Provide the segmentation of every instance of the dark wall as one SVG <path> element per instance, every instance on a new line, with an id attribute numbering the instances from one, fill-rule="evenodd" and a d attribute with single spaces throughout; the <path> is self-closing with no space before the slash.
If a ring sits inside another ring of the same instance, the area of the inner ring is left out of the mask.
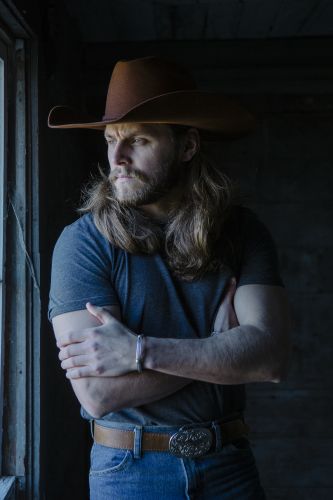
<path id="1" fill-rule="evenodd" d="M 191 67 L 202 87 L 234 94 L 258 116 L 259 124 L 254 134 L 239 141 L 211 144 L 213 158 L 241 185 L 245 203 L 254 208 L 271 230 L 277 244 L 283 277 L 288 290 L 295 320 L 292 359 L 288 379 L 280 384 L 253 384 L 248 387 L 248 419 L 253 431 L 253 443 L 263 483 L 270 499 L 329 499 L 333 492 L 333 482 L 330 470 L 333 463 L 332 442 L 332 317 L 332 222 L 333 97 L 330 93 L 332 78 L 330 58 L 333 40 L 299 39 L 296 46 L 293 40 L 229 41 L 177 41 L 129 43 L 82 43 L 75 19 L 68 16 L 63 2 L 22 2 L 18 4 L 38 34 L 40 57 L 40 162 L 42 295 L 43 313 L 42 357 L 42 467 L 45 498 L 87 498 L 87 477 L 90 440 L 88 426 L 79 416 L 79 406 L 60 367 L 52 331 L 46 317 L 52 248 L 62 228 L 77 217 L 75 210 L 79 202 L 81 185 L 87 181 L 99 162 L 105 163 L 104 143 L 99 132 L 49 130 L 46 126 L 47 111 L 55 104 L 72 104 L 102 115 L 106 90 L 113 65 L 118 59 L 153 54 L 168 56 Z"/>
<path id="2" fill-rule="evenodd" d="M 271 229 L 278 247 L 282 273 L 292 307 L 294 319 L 292 358 L 288 378 L 279 385 L 267 384 L 254 384 L 248 387 L 248 419 L 253 431 L 254 448 L 264 485 L 271 499 L 332 499 L 333 483 L 330 473 L 333 460 L 332 445 L 333 432 L 332 405 L 332 336 L 333 316 L 331 307 L 333 295 L 331 258 L 333 243 L 332 225 L 333 213 L 332 195 L 333 183 L 332 167 L 333 161 L 333 145 L 331 139 L 333 131 L 333 96 L 306 95 L 289 97 L 281 95 L 261 99 L 261 105 L 265 107 L 265 115 L 259 130 L 251 140 L 240 147 L 233 143 L 226 157 L 229 168 L 240 181 L 251 205 Z"/>
<path id="3" fill-rule="evenodd" d="M 333 316 L 331 306 L 333 295 L 332 277 L 333 163 L 333 94 L 328 91 L 333 74 L 327 64 L 333 45 L 333 39 L 296 41 L 291 40 L 232 42 L 182 42 L 90 45 L 85 47 L 85 91 L 90 103 L 97 109 L 101 108 L 109 75 L 108 62 L 113 66 L 115 59 L 152 54 L 168 56 L 191 67 L 202 87 L 209 89 L 222 89 L 238 98 L 258 116 L 258 128 L 252 135 L 240 140 L 210 144 L 213 159 L 239 184 L 244 203 L 254 209 L 270 229 L 276 242 L 280 259 L 282 276 L 288 291 L 294 319 L 292 356 L 288 378 L 280 384 L 252 384 L 248 386 L 248 407 L 247 418 L 252 430 L 253 445 L 264 487 L 270 500 L 295 499 L 332 498 L 333 482 L 329 471 L 333 463 L 332 442 L 333 432 L 332 405 L 332 338 Z"/>
<path id="4" fill-rule="evenodd" d="M 50 280 L 51 257 L 54 244 L 64 226 L 72 221 L 76 216 L 76 210 L 80 197 L 80 187 L 85 181 L 88 175 L 89 164 L 86 162 L 85 133 L 54 131 L 47 128 L 47 115 L 52 106 L 62 103 L 69 103 L 80 107 L 81 64 L 81 49 L 74 21 L 64 14 L 64 7 L 61 2 L 47 4 L 41 3 L 40 14 L 42 21 L 39 37 L 40 67 L 40 83 L 39 87 L 40 109 L 40 214 L 41 231 L 40 236 L 41 260 L 42 320 L 41 360 L 42 365 L 41 386 L 41 437 L 42 455 L 41 464 L 42 488 L 45 499 L 50 500 L 79 498 L 83 500 L 88 497 L 88 477 L 90 434 L 87 424 L 79 416 L 79 404 L 73 394 L 70 383 L 65 377 L 58 358 L 58 351 L 51 326 L 47 318 L 48 296 Z"/>

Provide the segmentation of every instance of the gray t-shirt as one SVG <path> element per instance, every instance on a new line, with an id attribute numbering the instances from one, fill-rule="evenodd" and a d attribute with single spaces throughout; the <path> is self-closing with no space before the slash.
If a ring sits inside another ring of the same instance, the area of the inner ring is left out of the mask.
<path id="1" fill-rule="evenodd" d="M 274 243 L 266 228 L 248 208 L 234 207 L 217 249 L 223 253 L 226 265 L 223 271 L 207 273 L 202 279 L 191 282 L 187 282 L 173 276 L 160 253 L 149 255 L 131 254 L 111 245 L 96 227 L 90 214 L 85 215 L 64 229 L 56 244 L 53 255 L 49 310 L 49 318 L 68 312 L 85 309 L 87 300 L 98 306 L 117 304 L 120 308 L 123 322 L 133 331 L 147 336 L 177 338 L 204 338 L 211 334 L 224 289 L 231 276 L 236 276 L 238 286 L 249 284 L 265 284 L 282 286 Z M 245 407 L 245 390 L 243 385 L 225 386 L 198 381 L 194 381 L 170 396 L 149 404 L 110 413 L 102 418 L 106 421 L 128 422 L 140 425 L 181 425 L 192 422 L 201 422 L 219 419 L 235 413 L 242 413 Z M 82 407 L 81 413 L 84 418 L 92 418 Z"/>

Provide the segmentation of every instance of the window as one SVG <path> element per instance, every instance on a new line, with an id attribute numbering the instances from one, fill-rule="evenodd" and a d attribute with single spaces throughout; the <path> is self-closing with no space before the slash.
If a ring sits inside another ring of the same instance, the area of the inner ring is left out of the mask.
<path id="1" fill-rule="evenodd" d="M 6 174 L 7 158 L 5 146 L 8 126 L 7 121 L 7 81 L 8 77 L 7 72 L 7 47 L 0 39 L 0 449 L 2 449 L 3 441 L 3 431 L 4 371 L 5 347 L 4 331 L 5 321 L 4 313 L 5 307 L 5 214 L 6 192 Z M 2 477 L 0 483 L 0 499 L 7 499 L 14 498 L 15 490 L 15 477 Z M 3 463 L 1 455 L 0 460 L 0 470 L 2 470 Z"/>
<path id="2" fill-rule="evenodd" d="M 1 368 L 0 373 L 0 449 L 2 446 L 2 425 L 3 391 L 3 368 L 4 340 L 3 336 L 4 318 L 3 314 L 4 308 L 4 292 L 3 294 L 4 286 L 4 214 L 5 192 L 5 140 L 4 136 L 5 132 L 6 115 L 5 94 L 6 48 L 4 44 L 0 42 L 0 364 Z"/>
<path id="3" fill-rule="evenodd" d="M 2 303 L 3 293 L 2 294 L 3 286 L 3 243 L 4 237 L 3 218 L 3 208 L 5 195 L 4 190 L 4 137 L 5 115 L 4 87 L 5 73 L 5 63 L 4 59 L 0 56 L 0 336 L 2 339 L 2 331 L 3 333 L 2 324 L 2 313 L 3 307 Z M 0 345 L 0 356 L 1 358 L 2 345 Z M 0 384 L 2 379 L 1 374 L 0 375 Z M 2 427 L 0 424 L 0 432 Z"/>
<path id="4" fill-rule="evenodd" d="M 0 442 L 0 500 L 15 498 L 15 493 L 27 499 L 40 498 L 40 384 L 40 302 L 39 277 L 38 164 L 37 118 L 38 114 L 37 97 L 37 46 L 33 35 L 13 4 L 0 2 Z"/>

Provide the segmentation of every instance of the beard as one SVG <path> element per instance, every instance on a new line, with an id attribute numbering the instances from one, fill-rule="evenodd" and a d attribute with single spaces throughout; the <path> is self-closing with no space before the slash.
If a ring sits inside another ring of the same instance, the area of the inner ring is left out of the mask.
<path id="1" fill-rule="evenodd" d="M 156 202 L 162 198 L 178 185 L 181 177 L 181 165 L 175 159 L 175 153 L 172 158 L 163 162 L 158 170 L 154 174 L 149 175 L 133 167 L 117 169 L 109 176 L 110 185 L 112 196 L 121 205 L 129 207 L 136 207 L 151 204 Z M 129 181 L 124 189 L 120 189 L 116 184 L 116 179 L 121 172 L 121 175 L 132 177 L 134 179 Z"/>

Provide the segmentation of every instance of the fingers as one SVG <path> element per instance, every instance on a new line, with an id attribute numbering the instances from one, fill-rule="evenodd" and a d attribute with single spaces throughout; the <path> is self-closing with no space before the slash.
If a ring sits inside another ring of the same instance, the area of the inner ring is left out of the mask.
<path id="1" fill-rule="evenodd" d="M 88 365 L 90 360 L 90 356 L 86 355 L 80 355 L 78 356 L 74 356 L 66 359 L 61 362 L 61 367 L 66 370 L 75 367 Z"/>
<path id="2" fill-rule="evenodd" d="M 58 356 L 61 361 L 73 356 L 83 355 L 84 354 L 88 354 L 91 349 L 87 342 L 79 342 L 81 343 L 71 344 L 65 347 L 61 348 Z"/>
<path id="3" fill-rule="evenodd" d="M 62 348 L 70 344 L 84 342 L 82 341 L 86 340 L 87 334 L 85 330 L 79 330 L 77 331 L 69 331 L 59 336 L 59 337 L 56 344 L 58 348 Z"/>
<path id="4" fill-rule="evenodd" d="M 225 288 L 221 302 L 214 323 L 213 332 L 221 332 L 226 331 L 238 325 L 237 317 L 235 313 L 233 304 L 234 296 L 236 291 L 237 285 L 235 277 L 232 277 L 228 282 Z"/>
<path id="5" fill-rule="evenodd" d="M 93 376 L 95 376 L 91 374 L 92 372 L 91 368 L 88 366 L 82 366 L 76 368 L 68 369 L 66 373 L 66 377 L 69 379 L 76 379 L 84 377 Z"/>
<path id="6" fill-rule="evenodd" d="M 114 317 L 104 308 L 99 306 L 95 306 L 89 302 L 86 305 L 88 312 L 98 319 L 102 324 L 104 324 L 109 321 L 114 319 Z"/>
<path id="7" fill-rule="evenodd" d="M 232 277 L 229 281 L 226 287 L 225 293 L 223 297 L 223 302 L 225 301 L 229 303 L 233 303 L 233 301 L 237 286 L 236 278 L 234 277 Z"/>

